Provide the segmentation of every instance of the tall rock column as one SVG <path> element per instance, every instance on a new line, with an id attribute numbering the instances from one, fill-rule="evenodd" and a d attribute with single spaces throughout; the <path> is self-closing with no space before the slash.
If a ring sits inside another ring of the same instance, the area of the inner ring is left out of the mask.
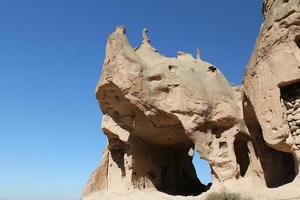
<path id="1" fill-rule="evenodd" d="M 244 117 L 247 124 L 263 169 L 265 179 L 267 187 L 273 187 L 280 186 L 286 183 L 294 181 L 298 173 L 300 155 L 299 151 L 300 145 L 300 25 L 300 0 L 265 0 L 263 6 L 263 11 L 264 19 L 256 45 L 244 76 L 244 95 L 243 99 L 244 113 Z"/>

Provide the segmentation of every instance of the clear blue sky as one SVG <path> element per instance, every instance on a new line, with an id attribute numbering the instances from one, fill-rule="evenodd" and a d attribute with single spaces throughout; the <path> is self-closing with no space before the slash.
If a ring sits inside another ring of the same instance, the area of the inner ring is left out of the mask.
<path id="1" fill-rule="evenodd" d="M 114 30 L 115 25 L 122 24 L 126 26 L 129 39 L 133 46 L 138 46 L 141 41 L 141 30 L 148 26 L 153 44 L 162 53 L 169 56 L 175 56 L 178 50 L 194 53 L 197 46 L 201 48 L 203 58 L 219 67 L 232 84 L 240 84 L 243 72 L 252 51 L 262 19 L 261 12 L 262 0 L 230 0 L 226 1 L 178 0 L 66 0 L 0 0 L 0 142 L 0 199 L 11 200 L 78 200 L 83 187 L 91 173 L 99 162 L 106 140 L 100 129 L 101 113 L 94 95 L 94 90 L 101 70 L 106 42 L 106 35 Z M 197 161 L 196 164 L 199 176 L 205 183 L 210 180 L 207 165 Z"/>

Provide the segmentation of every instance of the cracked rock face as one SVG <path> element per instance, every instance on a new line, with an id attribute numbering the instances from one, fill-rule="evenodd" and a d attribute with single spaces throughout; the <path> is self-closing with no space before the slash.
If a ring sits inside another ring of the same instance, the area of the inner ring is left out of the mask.
<path id="1" fill-rule="evenodd" d="M 229 187 L 239 192 L 251 190 L 239 186 L 242 184 L 251 186 L 252 192 L 296 183 L 299 165 L 300 131 L 300 25 L 299 0 L 264 0 L 263 11 L 265 19 L 252 56 L 246 70 L 242 87 L 232 87 L 216 66 L 202 60 L 198 48 L 196 59 L 189 53 L 178 52 L 177 57 L 169 58 L 162 55 L 153 47 L 145 29 L 142 34 L 143 40 L 140 47 L 132 48 L 126 36 L 125 27 L 118 26 L 108 39 L 102 74 L 96 88 L 96 96 L 103 113 L 102 128 L 108 139 L 108 143 L 99 166 L 93 173 L 84 190 L 82 199 L 89 200 L 90 196 L 100 191 L 116 192 L 141 191 L 158 191 L 173 195 L 198 195 L 210 188 Z M 213 183 L 206 186 L 198 179 L 192 161 L 194 155 L 209 161 Z"/>

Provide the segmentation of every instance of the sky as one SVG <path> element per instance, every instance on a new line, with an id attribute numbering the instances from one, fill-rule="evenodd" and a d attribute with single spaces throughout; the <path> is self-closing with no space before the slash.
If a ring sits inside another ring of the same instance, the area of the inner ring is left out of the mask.
<path id="1" fill-rule="evenodd" d="M 262 0 L 243 1 L 239 0 L 217 1 L 191 0 L 78 0 L 0 0 L 0 200 L 79 200 L 83 187 L 91 173 L 99 163 L 106 139 L 100 128 L 100 124 L 102 115 L 94 94 L 96 84 L 100 75 L 104 56 L 107 35 L 114 30 L 115 26 L 120 24 L 126 27 L 129 40 L 134 47 L 140 45 L 142 28 L 147 27 L 154 47 L 166 56 L 175 56 L 177 51 L 183 51 L 195 54 L 196 47 L 200 47 L 202 59 L 214 64 L 222 71 L 232 85 L 240 84 L 262 22 L 261 8 Z M 211 181 L 210 171 L 206 162 L 194 158 L 198 176 L 203 183 Z"/>

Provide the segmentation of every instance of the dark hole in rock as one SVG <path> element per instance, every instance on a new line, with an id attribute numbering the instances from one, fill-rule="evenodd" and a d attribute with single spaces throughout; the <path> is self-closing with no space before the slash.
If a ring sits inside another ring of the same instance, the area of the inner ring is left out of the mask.
<path id="1" fill-rule="evenodd" d="M 219 144 L 219 148 L 222 149 L 226 149 L 227 147 L 227 142 L 220 142 Z"/>
<path id="2" fill-rule="evenodd" d="M 178 67 L 174 65 L 170 65 L 169 64 L 168 69 L 172 71 L 173 70 L 177 68 Z"/>
<path id="3" fill-rule="evenodd" d="M 214 72 L 218 69 L 216 67 L 212 65 L 213 66 L 209 66 L 208 69 L 208 71 L 213 72 Z"/>
<path id="4" fill-rule="evenodd" d="M 165 93 L 169 93 L 170 91 L 170 89 L 169 88 L 165 86 L 160 86 L 162 87 L 158 87 L 158 91 L 165 92 Z"/>
<path id="5" fill-rule="evenodd" d="M 296 141 L 300 138 L 300 80 L 289 85 L 281 87 L 281 101 L 283 106 L 285 107 L 286 111 L 285 115 L 290 129 L 290 131 Z M 296 145 L 300 147 L 300 143 L 296 143 Z"/>
<path id="6" fill-rule="evenodd" d="M 148 81 L 158 81 L 162 80 L 162 75 L 152 75 L 154 76 L 150 76 L 148 77 Z"/>
<path id="7" fill-rule="evenodd" d="M 286 3 L 290 2 L 288 1 L 290 0 L 284 0 L 281 2 Z"/>
<path id="8" fill-rule="evenodd" d="M 109 115 L 123 128 L 127 130 L 126 125 L 132 128 L 132 133 L 129 137 L 127 142 L 122 141 L 112 133 L 105 129 L 103 129 L 109 140 L 109 148 L 113 162 L 115 163 L 121 172 L 121 175 L 129 178 L 133 187 L 137 189 L 141 189 L 154 188 L 162 192 L 173 195 L 181 195 L 185 196 L 194 195 L 198 195 L 210 188 L 201 182 L 198 177 L 193 162 L 193 157 L 190 153 L 190 149 L 194 147 L 194 143 L 185 134 L 183 126 L 179 122 L 177 118 L 167 115 L 157 109 L 151 117 L 152 123 L 147 116 L 136 107 L 131 104 L 126 98 L 119 93 L 116 87 L 116 94 L 123 98 L 114 111 L 109 111 Z M 118 121 L 124 121 L 124 116 L 136 116 L 134 127 L 129 123 L 123 124 Z M 167 124 L 161 124 L 159 122 L 169 120 Z M 158 113 L 160 118 L 154 118 Z M 154 121 L 157 126 L 153 126 Z M 126 164 L 127 159 L 129 162 Z"/>
<path id="9" fill-rule="evenodd" d="M 151 179 L 155 179 L 156 177 L 155 172 L 151 171 L 147 173 Z"/>
<path id="10" fill-rule="evenodd" d="M 193 163 L 193 157 L 188 154 L 189 150 L 192 146 L 183 146 L 179 145 L 163 146 L 148 143 L 144 143 L 140 147 L 137 141 L 135 144 L 132 148 L 133 148 L 133 158 L 134 162 L 133 169 L 137 172 L 137 176 L 133 176 L 133 184 L 138 188 L 144 184 L 149 185 L 147 181 L 154 185 L 157 190 L 166 193 L 170 195 L 180 195 L 185 196 L 194 195 L 192 196 L 198 195 L 210 189 L 198 179 L 195 167 Z M 143 150 L 149 152 L 149 157 L 141 156 Z M 139 163 L 143 163 L 142 165 Z"/>
<path id="11" fill-rule="evenodd" d="M 117 122 L 118 121 L 119 121 L 121 117 L 120 116 L 119 112 L 117 111 L 113 111 L 113 116 Z"/>
<path id="12" fill-rule="evenodd" d="M 297 35 L 294 40 L 295 42 L 299 49 L 300 47 L 300 35 Z"/>
<path id="13" fill-rule="evenodd" d="M 181 85 L 179 84 L 168 84 L 167 86 L 171 88 L 175 88 Z"/>
<path id="14" fill-rule="evenodd" d="M 236 157 L 237 162 L 240 167 L 240 174 L 243 178 L 244 177 L 247 171 L 250 164 L 249 153 L 248 145 L 247 144 L 249 140 L 250 142 L 250 138 L 246 137 L 248 136 L 241 133 L 238 133 L 235 137 L 234 146 L 234 150 Z"/>
<path id="15" fill-rule="evenodd" d="M 193 164 L 194 164 L 197 175 L 197 176 L 201 181 L 204 184 L 206 184 L 206 190 L 210 190 L 209 189 L 212 184 L 212 179 L 211 170 L 210 166 L 209 161 L 201 159 L 200 156 L 195 154 L 193 158 Z"/>
<path id="16" fill-rule="evenodd" d="M 126 175 L 125 167 L 124 162 L 124 150 L 122 149 L 112 149 L 111 152 L 112 159 L 113 159 L 121 170 L 122 174 L 122 177 L 125 177 Z"/>
<path id="17" fill-rule="evenodd" d="M 216 134 L 216 138 L 219 139 L 221 136 L 221 134 Z"/>
<path id="18" fill-rule="evenodd" d="M 244 95 L 244 110 L 243 108 L 244 114 L 244 118 L 251 136 L 251 140 L 253 140 L 256 155 L 260 161 L 264 176 L 267 187 L 272 188 L 278 187 L 288 183 L 292 182 L 296 176 L 297 169 L 295 167 L 295 161 L 292 154 L 275 150 L 267 145 L 263 138 L 262 131 L 261 127 L 258 121 L 253 107 L 250 101 Z"/>

